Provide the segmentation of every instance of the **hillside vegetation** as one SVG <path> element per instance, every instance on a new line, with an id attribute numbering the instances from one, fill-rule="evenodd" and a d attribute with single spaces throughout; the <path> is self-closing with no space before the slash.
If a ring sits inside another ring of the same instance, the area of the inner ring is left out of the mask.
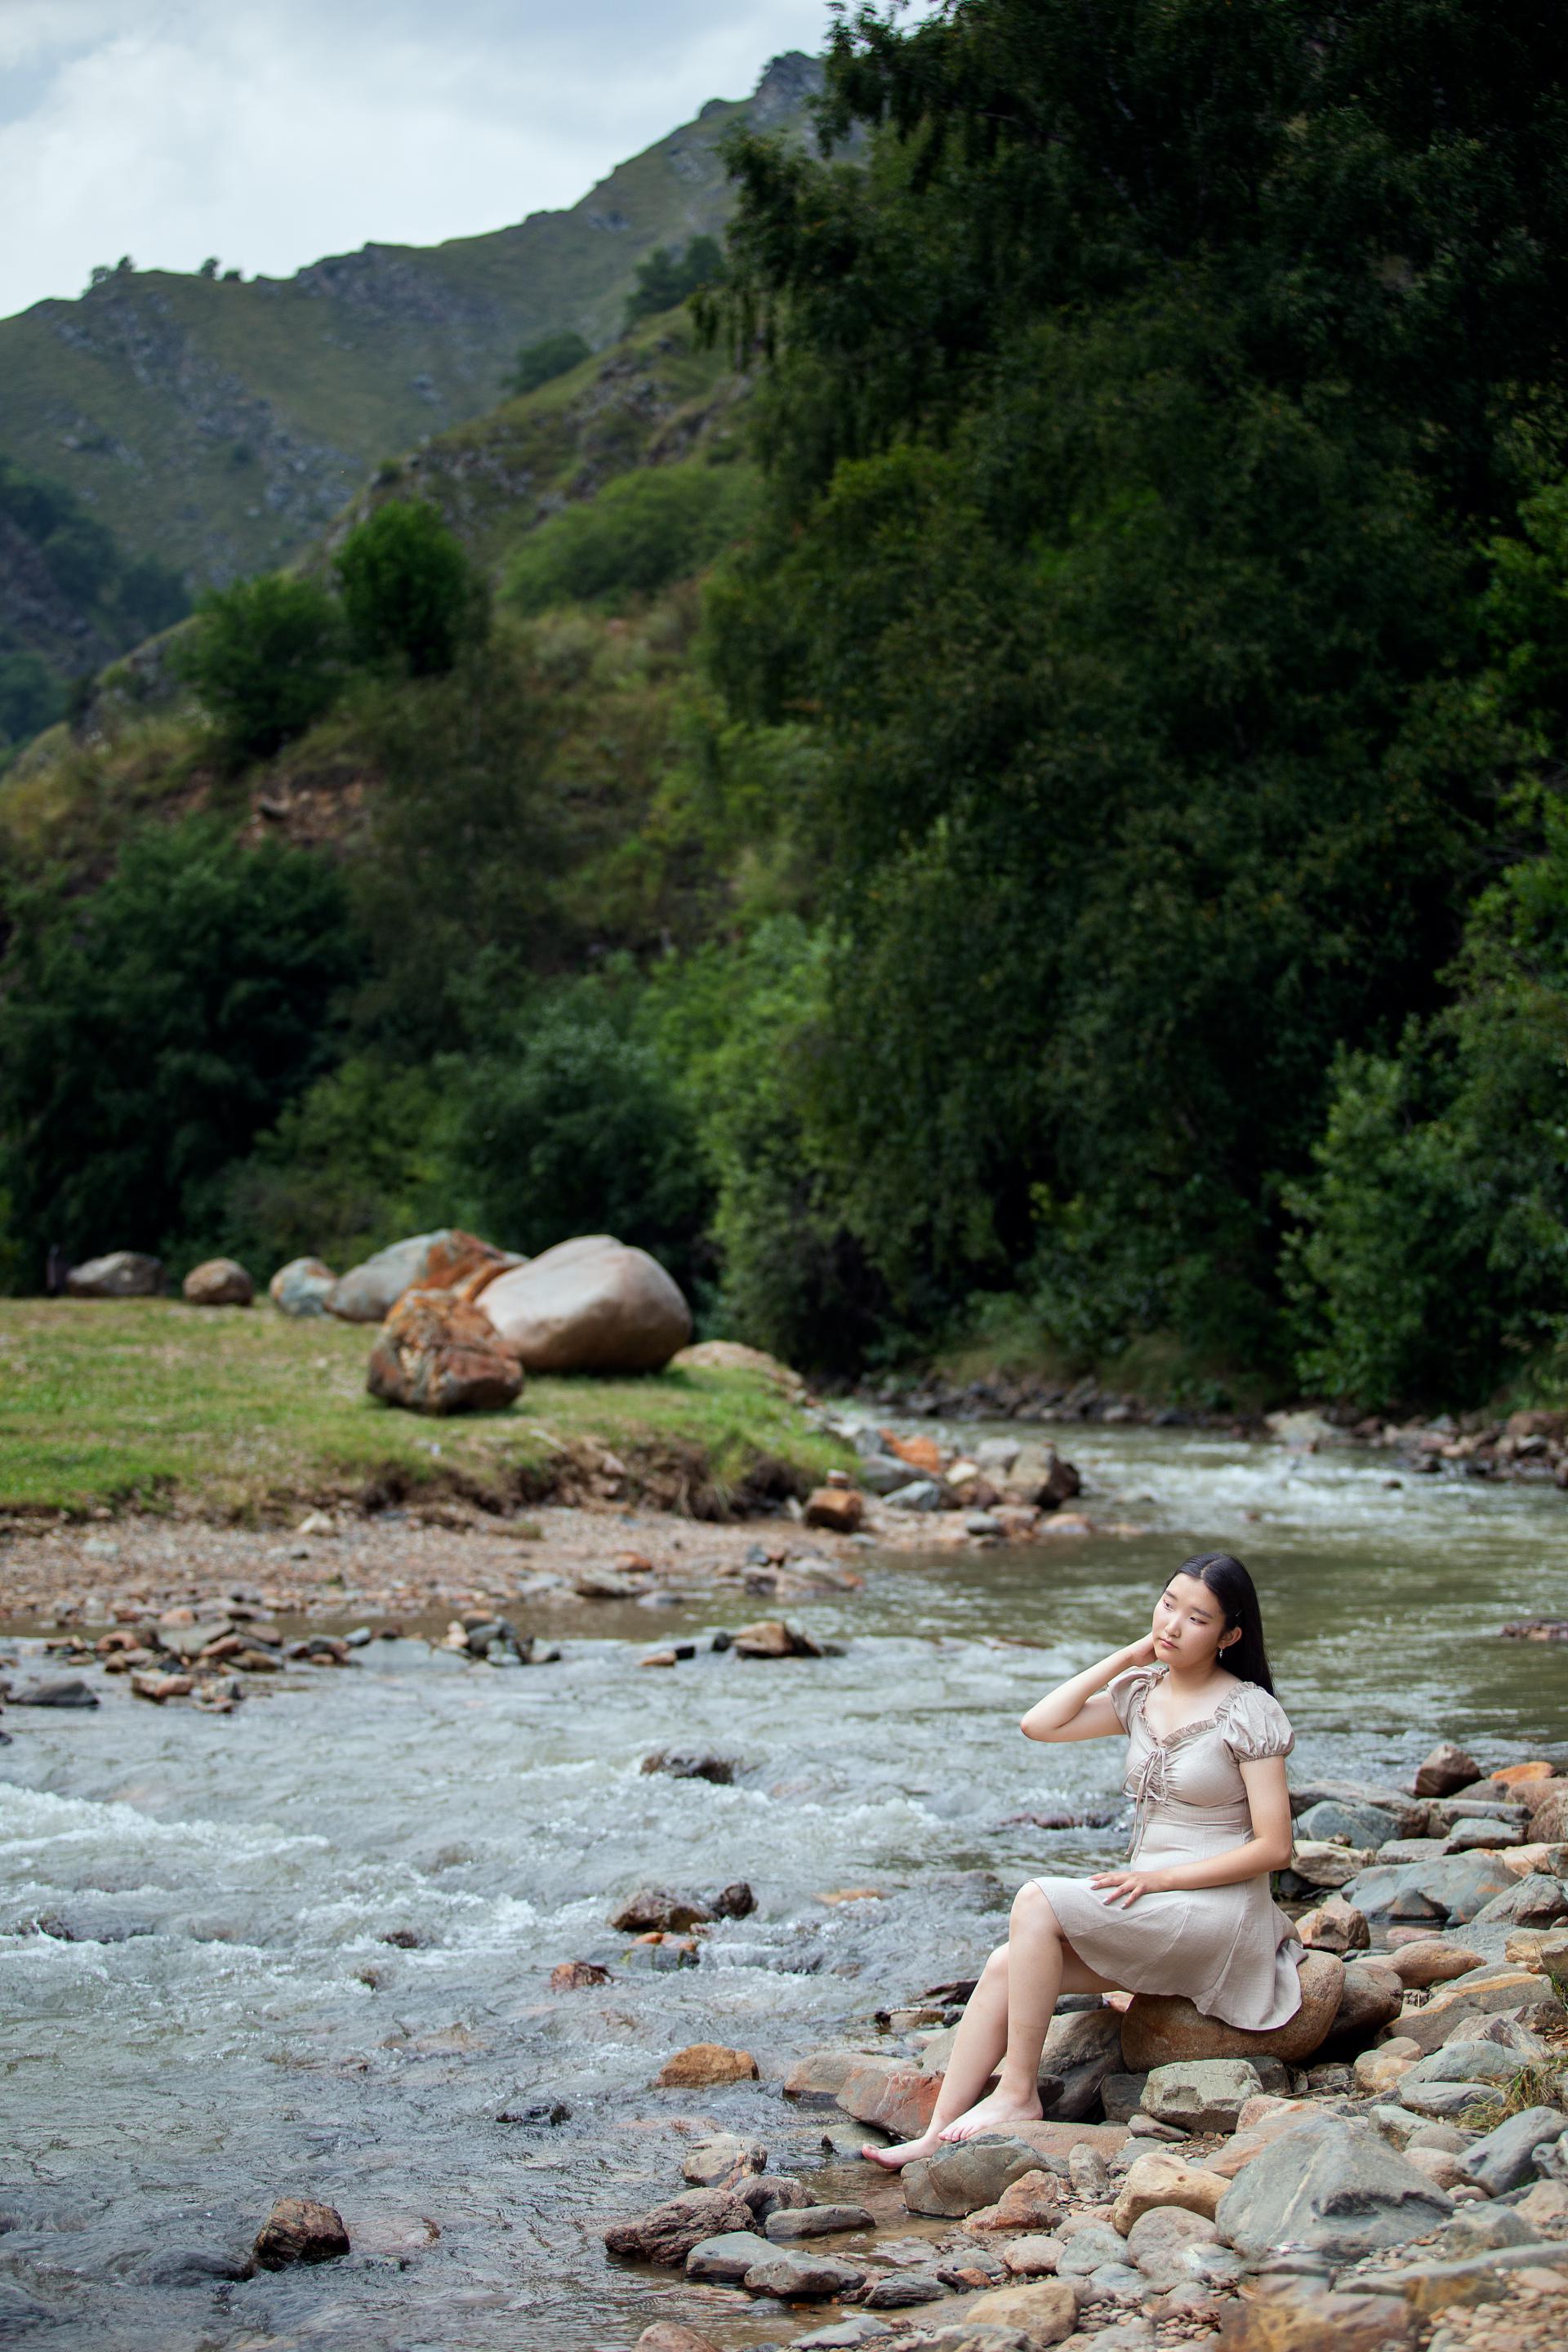
<path id="1" fill-rule="evenodd" d="M 1364 2 L 1333 17 L 1278 0 L 1143 2 L 1090 24 L 1069 0 L 966 0 L 909 31 L 868 12 L 836 34 L 827 85 L 835 152 L 743 139 L 724 279 L 679 313 L 384 470 L 270 606 L 279 661 L 257 667 L 260 605 L 219 598 L 181 639 L 210 652 L 200 709 L 165 698 L 171 659 L 153 647 L 0 789 L 15 893 L 0 1045 L 12 1280 L 35 1284 L 47 1243 L 243 1255 L 345 1255 L 410 1226 L 460 1220 L 524 1250 L 596 1227 L 654 1248 L 694 1294 L 703 1324 L 837 1373 L 921 1356 L 1152 1368 L 1178 1401 L 1312 1391 L 1354 1409 L 1557 1400 L 1568 1386 L 1568 425 L 1563 416 L 1568 26 L 1460 0 Z M 310 664 L 321 713 L 259 760 L 254 730 Z M 450 583 L 440 660 L 422 621 L 437 573 Z M 367 628 L 353 583 L 375 578 L 384 599 Z"/>

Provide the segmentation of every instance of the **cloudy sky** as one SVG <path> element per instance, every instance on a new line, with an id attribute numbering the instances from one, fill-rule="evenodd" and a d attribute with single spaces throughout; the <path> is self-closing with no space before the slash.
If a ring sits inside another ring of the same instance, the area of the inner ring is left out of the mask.
<path id="1" fill-rule="evenodd" d="M 612 166 L 689 117 L 707 98 L 747 95 L 769 57 L 784 48 L 819 49 L 828 20 L 826 0 L 0 0 L 0 178 L 7 227 L 0 245 L 0 317 L 44 297 L 79 293 L 91 267 L 130 253 L 140 266 L 190 269 L 215 253 L 225 266 L 277 275 L 371 239 L 424 243 L 494 227 L 575 200 Z"/>

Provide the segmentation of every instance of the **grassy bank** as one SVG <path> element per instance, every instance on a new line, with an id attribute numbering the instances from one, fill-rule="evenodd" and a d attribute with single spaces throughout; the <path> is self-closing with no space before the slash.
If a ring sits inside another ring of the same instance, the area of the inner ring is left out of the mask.
<path id="1" fill-rule="evenodd" d="M 301 1502 L 454 1493 L 504 1507 L 553 1495 L 641 1500 L 710 1515 L 732 1496 L 760 1463 L 777 1463 L 815 1480 L 844 1457 L 840 1447 L 813 1429 L 766 1379 L 749 1371 L 696 1367 L 634 1380 L 539 1379 L 510 1412 L 432 1422 L 378 1404 L 363 1390 L 373 1330 L 326 1320 L 290 1323 L 269 1310 L 198 1310 L 170 1300 L 100 1302 L 0 1300 L 0 1510 L 86 1512 L 100 1507 L 194 1510 L 225 1519 L 265 1519 Z"/>

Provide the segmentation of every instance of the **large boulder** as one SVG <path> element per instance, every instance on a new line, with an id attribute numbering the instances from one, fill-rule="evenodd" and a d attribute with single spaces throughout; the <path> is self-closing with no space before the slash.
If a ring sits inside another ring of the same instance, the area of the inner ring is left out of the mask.
<path id="1" fill-rule="evenodd" d="M 235 1259 L 223 1257 L 202 1262 L 185 1276 L 182 1287 L 185 1302 L 203 1307 L 251 1306 L 254 1296 L 254 1286 L 248 1271 Z"/>
<path id="2" fill-rule="evenodd" d="M 275 1271 L 268 1284 L 268 1294 L 277 1310 L 293 1319 L 327 1316 L 338 1277 L 331 1267 L 318 1258 L 306 1256 L 289 1261 Z"/>
<path id="3" fill-rule="evenodd" d="M 514 1402 L 523 1385 L 522 1369 L 499 1343 L 494 1329 L 479 1307 L 458 1300 L 447 1291 L 406 1291 L 392 1310 L 371 1354 L 367 1381 L 368 1392 L 393 1405 L 436 1415 L 503 1410 Z"/>
<path id="4" fill-rule="evenodd" d="M 500 1276 L 483 1293 L 482 1307 L 507 1347 L 529 1372 L 638 1373 L 661 1370 L 689 1339 L 692 1320 L 686 1300 L 669 1275 L 649 1255 L 603 1234 L 570 1240 Z"/>
<path id="5" fill-rule="evenodd" d="M 1067 2013 L 1053 2019 L 1042 2051 L 1038 2087 L 1045 2118 L 1079 2122 L 1097 2111 L 1102 2084 L 1112 2073 L 1121 2070 L 1121 2018 L 1112 2011 L 1102 2009 Z"/>
<path id="6" fill-rule="evenodd" d="M 1070 2151 L 1077 2147 L 1089 2147 L 1107 2159 L 1128 2142 L 1126 2127 L 1045 2121 L 1007 2126 L 964 2142 L 941 2145 L 931 2157 L 906 2165 L 900 2176 L 907 2208 L 910 2211 L 960 2218 L 997 2203 L 1010 2185 L 1031 2170 L 1065 2168 Z"/>
<path id="7" fill-rule="evenodd" d="M 99 1299 L 117 1299 L 163 1295 L 165 1285 L 163 1265 L 154 1256 L 121 1249 L 84 1262 L 68 1271 L 65 1286 L 68 1297 Z"/>
<path id="8" fill-rule="evenodd" d="M 1424 2054 L 1436 2050 L 1448 2039 L 1468 2034 L 1494 2016 L 1510 2017 L 1537 2031 L 1559 2031 L 1568 2021 L 1564 2008 L 1547 1978 L 1528 1969 L 1505 1962 L 1479 1969 L 1433 1992 L 1422 2005 L 1405 2009 L 1397 2024 L 1400 2035 L 1415 2042 Z"/>
<path id="9" fill-rule="evenodd" d="M 1136 1995 L 1121 2020 L 1121 2045 L 1125 2065 L 1137 2073 L 1173 2063 L 1201 2059 L 1274 2057 L 1293 2064 L 1312 2054 L 1331 2032 L 1342 1998 L 1344 1966 L 1337 1957 L 1325 1951 L 1307 1951 L 1300 1964 L 1301 2002 L 1297 2013 L 1281 2027 L 1258 2032 L 1205 2016 L 1183 1996 Z"/>
<path id="10" fill-rule="evenodd" d="M 492 1266 L 498 1274 L 518 1262 L 490 1244 L 459 1229 L 440 1229 L 405 1239 L 375 1254 L 339 1279 L 328 1303 L 331 1313 L 342 1319 L 362 1323 L 383 1322 L 397 1300 L 410 1288 L 455 1289 Z"/>
<path id="11" fill-rule="evenodd" d="M 1321 2253 L 1333 2263 L 1346 2263 L 1411 2242 L 1437 2228 L 1454 2210 L 1451 2199 L 1389 2145 L 1373 2125 L 1363 2119 L 1325 2115 L 1310 2118 L 1264 2149 L 1236 2177 L 1218 2206 L 1215 2217 L 1220 2238 L 1246 2261 L 1258 2263 L 1279 2249 Z"/>
<path id="12" fill-rule="evenodd" d="M 1424 1925 L 1467 1924 L 1495 1896 L 1510 1889 L 1515 1877 L 1499 1853 L 1473 1853 L 1403 1864 L 1374 1863 L 1350 1880 L 1343 1890 L 1347 1899 L 1373 1923 Z"/>

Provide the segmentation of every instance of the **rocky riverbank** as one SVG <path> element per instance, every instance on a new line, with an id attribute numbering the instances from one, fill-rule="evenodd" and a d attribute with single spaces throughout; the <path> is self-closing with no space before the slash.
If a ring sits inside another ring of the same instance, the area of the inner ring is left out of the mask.
<path id="1" fill-rule="evenodd" d="M 1080 2352 L 1199 2345 L 1222 2352 L 1368 2352 L 1384 2344 L 1443 2352 L 1556 2352 L 1568 2330 L 1568 1781 L 1548 1759 L 1525 1757 L 1483 1775 L 1471 1757 L 1446 1743 L 1402 1790 L 1343 1782 L 1292 1791 L 1301 1838 L 1281 1888 L 1305 1947 L 1302 2011 L 1274 2034 L 1244 2033 L 1203 2018 L 1185 2000 L 1135 1999 L 1123 2016 L 1087 1997 L 1063 2004 L 1041 2060 L 1042 2122 L 1003 2128 L 887 2177 L 854 2158 L 859 2137 L 916 2134 L 929 2121 L 967 1985 L 939 1986 L 878 2017 L 879 2033 L 802 2058 L 784 2080 L 784 2099 L 824 2115 L 826 2169 L 808 2177 L 770 2169 L 763 2138 L 719 2134 L 686 2150 L 673 2196 L 605 2226 L 608 2257 L 704 2284 L 709 2305 L 824 2321 L 787 2338 L 796 2352 L 1028 2352 L 1060 2344 Z M 702 2047 L 676 2055 L 660 2080 L 732 2084 L 753 2071 L 749 2053 Z M 700 2328 L 656 2322 L 637 2352 L 721 2352 L 729 2342 L 719 2312 Z"/>

